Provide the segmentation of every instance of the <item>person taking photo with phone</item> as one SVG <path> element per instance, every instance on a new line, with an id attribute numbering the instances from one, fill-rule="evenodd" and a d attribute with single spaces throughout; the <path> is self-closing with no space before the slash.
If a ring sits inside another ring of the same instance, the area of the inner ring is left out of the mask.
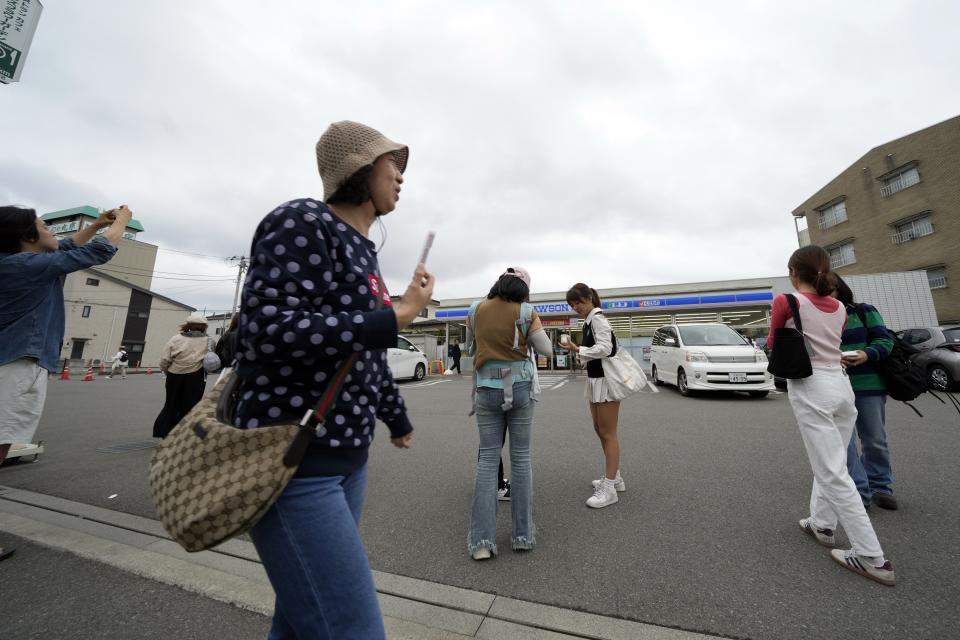
<path id="1" fill-rule="evenodd" d="M 34 209 L 11 206 L 0 206 L 0 464 L 4 460 L 12 443 L 31 443 L 39 422 L 45 401 L 48 374 L 55 371 L 60 358 L 65 326 L 63 279 L 67 274 L 108 262 L 115 253 L 133 213 L 124 205 L 101 214 L 93 224 L 78 231 L 72 237 L 58 240 Z M 12 548 L 0 549 L 0 560 L 11 555 Z"/>

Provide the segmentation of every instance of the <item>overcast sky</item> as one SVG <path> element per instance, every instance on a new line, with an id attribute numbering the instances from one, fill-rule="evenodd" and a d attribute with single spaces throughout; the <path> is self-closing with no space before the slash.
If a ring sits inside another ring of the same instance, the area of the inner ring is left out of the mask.
<path id="1" fill-rule="evenodd" d="M 437 299 L 483 294 L 507 264 L 529 268 L 535 292 L 564 290 L 578 280 L 599 288 L 783 275 L 788 255 L 797 245 L 790 211 L 872 147 L 960 113 L 959 2 L 800 2 L 420 2 L 76 1 L 47 0 L 20 84 L 0 85 L 0 202 L 29 205 L 43 212 L 86 204 L 104 208 L 127 202 L 147 230 L 139 238 L 163 248 L 220 257 L 247 253 L 256 223 L 277 204 L 296 197 L 322 197 L 313 144 L 330 122 L 347 118 L 364 122 L 412 148 L 401 201 L 385 221 L 388 237 L 379 259 L 392 293 L 402 293 L 428 228 L 438 232 L 428 266 L 437 276 Z M 233 298 L 232 283 L 156 279 L 154 290 L 202 309 L 226 309 Z M 156 268 L 167 278 L 235 274 L 225 261 L 161 251 Z"/>

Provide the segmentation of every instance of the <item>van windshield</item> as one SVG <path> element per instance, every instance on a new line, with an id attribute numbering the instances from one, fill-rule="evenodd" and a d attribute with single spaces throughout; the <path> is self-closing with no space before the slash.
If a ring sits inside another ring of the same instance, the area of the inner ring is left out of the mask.
<path id="1" fill-rule="evenodd" d="M 955 343 L 960 341 L 960 327 L 953 328 L 944 330 L 944 334 L 946 342 Z"/>
<path id="2" fill-rule="evenodd" d="M 680 326 L 679 330 L 682 341 L 685 346 L 741 346 L 749 344 L 745 338 L 726 325 L 702 325 L 700 326 Z"/>

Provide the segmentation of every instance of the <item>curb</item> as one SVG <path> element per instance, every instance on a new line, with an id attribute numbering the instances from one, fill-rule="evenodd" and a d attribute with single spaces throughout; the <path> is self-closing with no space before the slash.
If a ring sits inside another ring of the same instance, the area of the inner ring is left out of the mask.
<path id="1" fill-rule="evenodd" d="M 275 596 L 252 543 L 241 540 L 230 540 L 210 551 L 189 554 L 169 538 L 158 521 L 24 490 L 0 486 L 0 530 L 45 546 L 67 552 L 270 617 Z M 558 608 L 373 570 L 388 639 L 395 640 L 461 640 L 468 637 L 489 640 L 710 640 L 718 637 Z"/>

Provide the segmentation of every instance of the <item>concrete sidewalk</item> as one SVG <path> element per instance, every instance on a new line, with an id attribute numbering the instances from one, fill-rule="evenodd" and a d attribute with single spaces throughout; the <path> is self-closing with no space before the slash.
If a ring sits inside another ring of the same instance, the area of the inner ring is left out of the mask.
<path id="1" fill-rule="evenodd" d="M 251 543 L 233 539 L 212 551 L 190 554 L 171 541 L 158 521 L 28 491 L 0 486 L 0 530 L 44 546 L 63 551 L 267 616 L 272 615 L 274 594 Z M 388 637 L 394 640 L 448 640 L 470 638 L 493 640 L 559 640 L 571 638 L 605 640 L 705 640 L 716 637 L 563 609 L 425 581 L 373 571 Z"/>

